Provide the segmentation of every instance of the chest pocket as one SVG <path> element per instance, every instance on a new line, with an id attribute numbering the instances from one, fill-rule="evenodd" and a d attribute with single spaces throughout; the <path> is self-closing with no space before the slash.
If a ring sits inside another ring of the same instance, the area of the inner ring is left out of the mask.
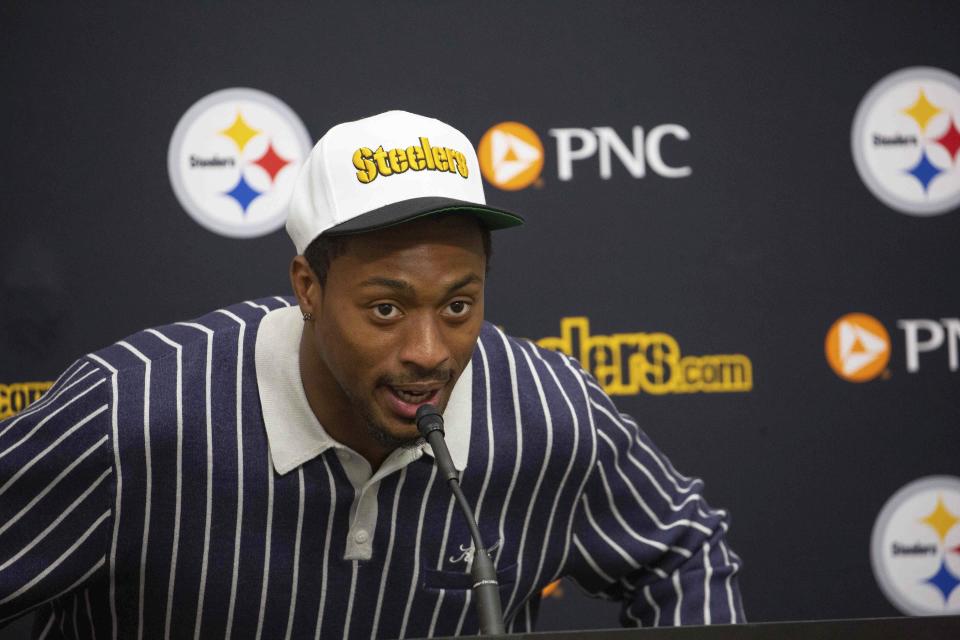
<path id="1" fill-rule="evenodd" d="M 470 534 L 464 522 L 458 522 L 451 529 L 439 569 L 435 562 L 424 561 L 421 565 L 421 587 L 428 590 L 448 590 L 456 592 L 466 592 L 471 590 L 474 582 L 468 568 L 474 552 Z M 505 585 L 513 585 L 517 578 L 517 558 L 510 555 L 511 548 L 501 549 L 503 542 L 499 537 L 496 522 L 481 522 L 479 527 L 491 557 L 496 560 L 500 554 L 497 568 L 497 580 L 501 588 Z M 420 557 L 428 558 L 429 554 Z"/>

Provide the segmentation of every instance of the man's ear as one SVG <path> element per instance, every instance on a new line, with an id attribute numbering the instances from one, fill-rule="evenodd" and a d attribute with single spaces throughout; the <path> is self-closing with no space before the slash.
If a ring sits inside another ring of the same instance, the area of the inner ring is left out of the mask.
<path id="1" fill-rule="evenodd" d="M 292 289 L 302 313 L 318 317 L 322 298 L 322 286 L 304 256 L 298 255 L 293 258 L 290 267 L 290 278 Z"/>

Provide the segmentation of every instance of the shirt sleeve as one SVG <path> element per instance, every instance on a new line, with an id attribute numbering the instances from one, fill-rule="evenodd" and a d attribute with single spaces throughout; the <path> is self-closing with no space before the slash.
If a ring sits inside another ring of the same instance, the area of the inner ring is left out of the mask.
<path id="1" fill-rule="evenodd" d="M 583 373 L 596 436 L 596 460 L 577 505 L 572 544 L 570 576 L 589 593 L 623 602 L 621 621 L 625 626 L 664 626 L 745 622 L 737 578 L 741 562 L 725 541 L 730 516 L 723 510 L 711 509 L 701 495 L 703 481 L 680 475 L 630 416 L 618 413 L 612 401 L 589 374 Z"/>
<path id="2" fill-rule="evenodd" d="M 83 359 L 73 364 L 43 397 L 17 415 L 0 422 L 0 626 L 40 605 L 77 588 L 105 569 L 111 529 L 112 498 L 114 494 L 111 439 L 111 378 L 89 360 Z"/>

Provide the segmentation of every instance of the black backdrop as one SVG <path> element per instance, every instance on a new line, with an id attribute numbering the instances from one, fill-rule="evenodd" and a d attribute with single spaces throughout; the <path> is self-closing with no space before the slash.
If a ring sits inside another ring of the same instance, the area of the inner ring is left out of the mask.
<path id="1" fill-rule="evenodd" d="M 921 371 L 908 373 L 899 319 L 960 317 L 960 211 L 920 218 L 892 210 L 873 196 L 857 173 L 850 150 L 853 115 L 871 86 L 898 69 L 925 65 L 960 74 L 960 6 L 953 2 L 842 3 L 430 2 L 295 6 L 246 2 L 181 6 L 95 7 L 7 3 L 0 10 L 2 162 L 0 212 L 0 383 L 52 380 L 74 358 L 146 326 L 184 319 L 239 300 L 289 292 L 286 269 L 294 249 L 283 231 L 244 241 L 216 235 L 193 222 L 175 199 L 165 163 L 173 129 L 188 107 L 211 92 L 230 87 L 252 87 L 279 97 L 299 115 L 314 140 L 336 123 L 397 107 L 437 117 L 462 129 L 475 144 L 495 123 L 518 120 L 537 132 L 546 150 L 540 183 L 514 192 L 487 185 L 488 201 L 525 214 L 528 226 L 498 235 L 487 295 L 487 317 L 520 337 L 558 336 L 562 317 L 587 316 L 594 334 L 665 332 L 677 340 L 684 354 L 744 354 L 752 363 L 753 387 L 747 392 L 617 396 L 620 409 L 633 415 L 682 471 L 706 478 L 709 501 L 733 511 L 731 542 L 746 562 L 741 585 L 751 621 L 896 615 L 870 571 L 870 531 L 884 502 L 901 486 L 926 475 L 959 473 L 960 373 L 948 369 L 947 345 L 921 357 Z M 687 178 L 632 177 L 614 155 L 610 179 L 601 179 L 596 157 L 576 162 L 572 180 L 559 180 L 555 128 L 612 127 L 628 146 L 635 125 L 648 130 L 665 123 L 681 124 L 690 139 L 664 138 L 663 160 L 693 170 Z M 834 321 L 853 310 L 871 314 L 887 328 L 893 343 L 886 372 L 873 381 L 855 385 L 836 376 L 824 357 L 824 337 Z M 546 602 L 540 628 L 615 626 L 616 609 L 589 601 L 565 584 L 562 597 Z"/>

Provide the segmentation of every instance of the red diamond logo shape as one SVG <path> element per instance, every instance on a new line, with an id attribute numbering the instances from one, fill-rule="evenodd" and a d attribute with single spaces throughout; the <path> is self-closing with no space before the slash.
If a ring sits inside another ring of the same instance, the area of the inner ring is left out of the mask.
<path id="1" fill-rule="evenodd" d="M 945 134 L 934 141 L 945 148 L 955 162 L 957 158 L 958 150 L 960 150 L 960 131 L 957 129 L 955 120 L 951 119 L 950 126 Z"/>
<path id="2" fill-rule="evenodd" d="M 270 142 L 266 151 L 259 159 L 253 162 L 265 170 L 270 177 L 272 182 L 275 181 L 276 175 L 285 167 L 292 162 L 278 155 Z"/>

